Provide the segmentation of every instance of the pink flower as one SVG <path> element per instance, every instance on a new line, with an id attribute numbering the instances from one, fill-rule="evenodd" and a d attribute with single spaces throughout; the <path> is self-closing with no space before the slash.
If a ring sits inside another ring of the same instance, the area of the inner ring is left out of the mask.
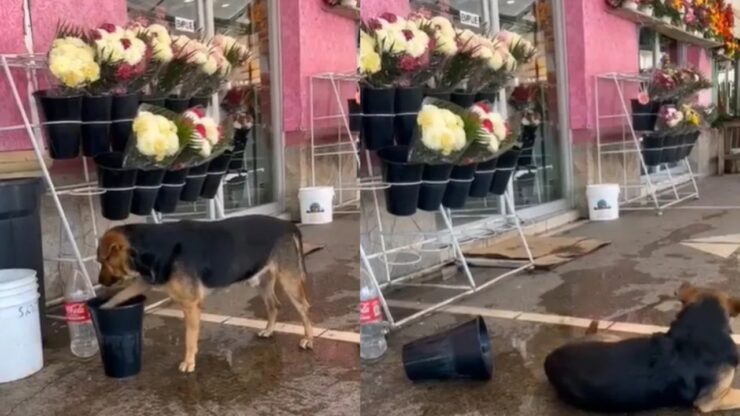
<path id="1" fill-rule="evenodd" d="M 374 18 L 373 18 L 368 21 L 368 27 L 373 30 L 378 30 L 382 28 L 382 24 L 381 23 L 378 19 Z"/>
<path id="2" fill-rule="evenodd" d="M 645 92 L 643 91 L 639 93 L 637 97 L 638 102 L 642 105 L 645 105 L 649 103 L 650 102 L 650 98 L 648 94 Z"/>
<path id="3" fill-rule="evenodd" d="M 405 29 L 401 32 L 403 33 L 406 40 L 410 40 L 414 38 L 414 35 L 412 31 L 407 29 Z"/>
<path id="4" fill-rule="evenodd" d="M 486 119 L 482 121 L 481 125 L 486 131 L 490 133 L 493 132 L 493 125 L 491 121 L 487 119 Z"/>
<path id="5" fill-rule="evenodd" d="M 481 109 L 486 113 L 490 113 L 491 112 L 490 109 L 487 104 L 486 104 L 482 102 L 474 104 L 477 106 Z"/>
<path id="6" fill-rule="evenodd" d="M 205 115 L 204 111 L 200 108 L 196 107 L 192 108 L 189 110 L 191 111 L 197 115 L 200 118 L 204 117 Z"/>
<path id="7" fill-rule="evenodd" d="M 120 41 L 124 49 L 126 50 L 131 46 L 131 42 L 130 40 L 126 38 L 122 38 Z"/>

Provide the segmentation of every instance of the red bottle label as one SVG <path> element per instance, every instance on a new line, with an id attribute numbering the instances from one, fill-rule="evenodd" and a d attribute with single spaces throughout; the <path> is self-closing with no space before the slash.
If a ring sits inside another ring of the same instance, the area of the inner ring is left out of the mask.
<path id="1" fill-rule="evenodd" d="M 75 303 L 65 303 L 64 305 L 66 318 L 67 322 L 86 322 L 90 321 L 90 315 L 87 307 L 85 303 L 81 302 Z"/>
<path id="2" fill-rule="evenodd" d="M 379 299 L 375 298 L 376 299 L 372 299 L 360 302 L 360 324 L 372 324 L 376 323 L 381 322 L 382 316 L 380 304 Z"/>

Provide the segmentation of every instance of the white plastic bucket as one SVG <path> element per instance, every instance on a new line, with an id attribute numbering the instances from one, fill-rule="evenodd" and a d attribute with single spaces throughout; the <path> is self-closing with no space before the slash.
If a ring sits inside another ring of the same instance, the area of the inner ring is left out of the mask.
<path id="1" fill-rule="evenodd" d="M 589 209 L 589 218 L 593 221 L 605 221 L 614 220 L 619 218 L 619 198 L 620 188 L 618 184 L 598 184 L 594 185 L 588 185 L 586 191 Z"/>
<path id="2" fill-rule="evenodd" d="M 333 209 L 334 187 L 306 187 L 299 190 L 299 200 L 301 215 L 301 222 L 304 224 L 324 224 L 331 223 L 333 219 Z"/>
<path id="3" fill-rule="evenodd" d="M 28 269 L 5 269 L 0 271 L 0 328 L 2 328 L 2 337 L 0 337 L 0 383 L 10 382 L 24 378 L 38 372 L 43 366 L 43 356 L 38 304 L 38 285 L 35 271 Z"/>

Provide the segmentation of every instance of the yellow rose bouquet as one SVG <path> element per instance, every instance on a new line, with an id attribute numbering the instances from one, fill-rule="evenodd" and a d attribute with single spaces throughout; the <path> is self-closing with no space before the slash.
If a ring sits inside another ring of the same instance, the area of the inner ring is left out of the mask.
<path id="1" fill-rule="evenodd" d="M 424 99 L 421 109 L 418 113 L 416 135 L 412 141 L 409 162 L 431 164 L 457 164 L 471 143 L 482 138 L 481 122 L 475 114 L 468 110 L 451 103 L 430 97 Z"/>
<path id="2" fill-rule="evenodd" d="M 100 79 L 100 67 L 96 59 L 96 50 L 89 44 L 85 30 L 68 24 L 59 24 L 56 35 L 48 54 L 48 62 L 50 73 L 58 82 L 58 86 L 62 93 L 67 92 L 73 93 L 77 91 L 83 90 Z"/>
<path id="3" fill-rule="evenodd" d="M 178 155 L 183 151 L 194 131 L 191 125 L 182 121 L 181 116 L 168 110 L 143 103 L 133 121 L 131 137 L 127 143 L 124 160 L 124 167 L 144 170 L 169 168 L 175 161 Z"/>

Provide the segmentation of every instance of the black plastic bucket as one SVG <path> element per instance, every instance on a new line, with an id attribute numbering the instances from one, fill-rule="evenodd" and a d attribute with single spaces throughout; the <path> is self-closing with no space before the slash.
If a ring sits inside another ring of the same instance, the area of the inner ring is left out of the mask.
<path id="1" fill-rule="evenodd" d="M 659 166 L 662 162 L 662 158 L 664 138 L 659 136 L 647 135 L 642 139 L 642 155 L 646 166 Z"/>
<path id="2" fill-rule="evenodd" d="M 132 132 L 132 128 L 133 120 L 137 115 L 140 97 L 138 93 L 121 95 L 114 95 L 112 99 L 110 137 L 112 150 L 122 152 L 125 150 L 126 144 Z"/>
<path id="3" fill-rule="evenodd" d="M 440 100 L 449 101 L 451 100 L 451 92 L 447 91 L 436 90 L 426 89 L 424 92 L 424 97 L 435 98 Z"/>
<path id="4" fill-rule="evenodd" d="M 232 156 L 232 152 L 225 152 L 225 153 L 215 158 L 209 162 L 207 169 L 206 177 L 200 194 L 202 198 L 211 199 L 216 196 L 219 186 L 224 176 L 227 172 Z"/>
<path id="5" fill-rule="evenodd" d="M 153 209 L 166 171 L 163 169 L 156 169 L 152 170 L 137 170 L 136 185 L 131 206 L 131 213 L 142 216 L 151 214 Z"/>
<path id="6" fill-rule="evenodd" d="M 43 115 L 43 121 L 56 124 L 44 125 L 51 159 L 69 159 L 76 158 L 80 153 L 81 129 L 82 95 L 68 96 L 58 96 L 50 95 L 48 90 L 40 90 L 33 94 L 37 101 Z M 56 123 L 68 120 L 69 123 Z"/>
<path id="7" fill-rule="evenodd" d="M 450 97 L 451 102 L 460 106 L 466 109 L 472 106 L 476 101 L 476 93 L 457 92 L 453 92 Z"/>
<path id="8" fill-rule="evenodd" d="M 474 178 L 469 191 L 469 196 L 472 197 L 482 198 L 488 196 L 493 178 L 496 170 L 497 159 L 495 158 L 487 161 L 479 163 L 475 171 Z"/>
<path id="9" fill-rule="evenodd" d="M 115 308 L 105 309 L 99 308 L 107 299 L 93 298 L 87 302 L 96 331 L 105 375 L 112 378 L 128 378 L 136 375 L 141 371 L 142 353 L 142 334 L 145 297 L 140 295 Z"/>
<path id="10" fill-rule="evenodd" d="M 142 104 L 147 104 L 159 107 L 165 107 L 165 98 L 159 97 L 141 97 L 140 102 Z"/>
<path id="11" fill-rule="evenodd" d="M 664 137 L 663 144 L 663 151 L 661 155 L 661 159 L 663 163 L 673 163 L 679 160 L 681 152 L 683 146 L 684 136 L 683 134 L 673 134 Z"/>
<path id="12" fill-rule="evenodd" d="M 681 156 L 681 159 L 688 157 L 691 153 L 698 139 L 700 133 L 699 131 L 687 134 L 684 139 L 684 145 Z"/>
<path id="13" fill-rule="evenodd" d="M 165 108 L 177 113 L 182 113 L 187 110 L 190 106 L 190 98 L 181 98 L 173 96 L 169 96 L 165 101 Z"/>
<path id="14" fill-rule="evenodd" d="M 403 346 L 402 353 L 402 360 L 407 377 L 412 381 L 453 380 L 476 380 L 483 381 L 490 380 L 492 375 L 492 368 L 491 345 L 484 319 L 479 317 L 443 332 L 413 341 Z"/>
<path id="15" fill-rule="evenodd" d="M 478 102 L 484 101 L 489 103 L 490 104 L 495 104 L 498 100 L 499 96 L 499 92 L 497 91 L 481 91 L 476 94 L 475 101 Z"/>
<path id="16" fill-rule="evenodd" d="M 434 211 L 438 210 L 442 203 L 446 188 L 449 182 L 451 172 L 454 166 L 450 164 L 431 165 L 425 164 L 423 169 L 422 180 L 417 207 L 422 210 L 427 211 Z"/>
<path id="17" fill-rule="evenodd" d="M 211 102 L 211 96 L 195 96 L 190 99 L 188 107 L 189 108 L 200 106 L 204 108 L 208 108 L 210 106 Z"/>
<path id="18" fill-rule="evenodd" d="M 362 137 L 365 148 L 369 150 L 377 150 L 394 145 L 394 124 L 395 112 L 394 108 L 395 92 L 394 88 L 375 88 L 364 86 L 361 90 L 361 103 L 363 112 L 362 123 Z"/>
<path id="19" fill-rule="evenodd" d="M 653 131 L 657 120 L 660 104 L 656 101 L 651 101 L 647 104 L 640 104 L 637 99 L 632 99 L 631 102 L 633 130 L 638 131 Z"/>
<path id="20" fill-rule="evenodd" d="M 354 99 L 348 99 L 348 109 L 349 125 L 350 131 L 356 132 L 361 130 L 362 122 L 362 112 L 361 105 Z"/>
<path id="21" fill-rule="evenodd" d="M 409 148 L 406 146 L 390 146 L 382 149 L 377 153 L 381 161 L 383 173 L 383 180 L 391 185 L 385 191 L 386 207 L 388 212 L 397 216 L 408 216 L 412 215 L 416 212 L 424 164 L 408 163 L 408 158 Z"/>
<path id="22" fill-rule="evenodd" d="M 206 176 L 207 176 L 208 163 L 204 163 L 200 165 L 191 167 L 185 180 L 185 184 L 180 195 L 180 200 L 188 202 L 196 202 L 200 196 Z"/>
<path id="23" fill-rule="evenodd" d="M 521 137 L 521 151 L 518 160 L 517 165 L 527 167 L 533 165 L 533 153 L 536 140 L 536 135 L 538 127 L 530 125 L 531 126 L 522 126 Z"/>
<path id="24" fill-rule="evenodd" d="M 119 152 L 107 152 L 98 154 L 94 159 L 97 166 L 98 184 L 105 192 L 100 195 L 102 215 L 107 219 L 112 220 L 122 220 L 128 218 L 131 211 L 134 189 L 136 181 L 137 171 L 134 169 L 123 168 L 124 155 Z"/>
<path id="25" fill-rule="evenodd" d="M 444 196 L 442 201 L 442 205 L 447 208 L 463 208 L 467 200 L 474 177 L 477 164 L 473 163 L 468 165 L 460 166 L 455 166 L 452 171 L 450 176 L 450 180 L 446 188 Z"/>
<path id="26" fill-rule="evenodd" d="M 236 129 L 234 132 L 234 148 L 232 154 L 232 158 L 229 164 L 229 170 L 234 171 L 241 171 L 244 167 L 244 157 L 245 151 L 249 136 L 250 129 Z"/>
<path id="27" fill-rule="evenodd" d="M 423 90 L 419 87 L 409 87 L 407 88 L 397 88 L 395 94 L 395 139 L 397 144 L 406 146 L 410 145 L 417 128 L 417 117 L 422 105 L 423 98 Z"/>
<path id="28" fill-rule="evenodd" d="M 496 165 L 496 171 L 494 174 L 491 184 L 490 193 L 500 196 L 504 194 L 513 173 L 516 168 L 519 157 L 522 148 L 514 147 L 498 157 Z"/>
<path id="29" fill-rule="evenodd" d="M 82 150 L 84 156 L 93 157 L 98 154 L 110 151 L 110 127 L 113 97 L 110 95 L 101 95 L 99 96 L 83 96 L 81 118 L 83 123 L 81 131 L 82 135 Z"/>
<path id="30" fill-rule="evenodd" d="M 186 177 L 189 171 L 186 167 L 185 169 L 166 171 L 162 181 L 162 185 L 158 193 L 154 208 L 156 212 L 165 213 L 175 213 L 180 196 L 185 185 Z"/>

